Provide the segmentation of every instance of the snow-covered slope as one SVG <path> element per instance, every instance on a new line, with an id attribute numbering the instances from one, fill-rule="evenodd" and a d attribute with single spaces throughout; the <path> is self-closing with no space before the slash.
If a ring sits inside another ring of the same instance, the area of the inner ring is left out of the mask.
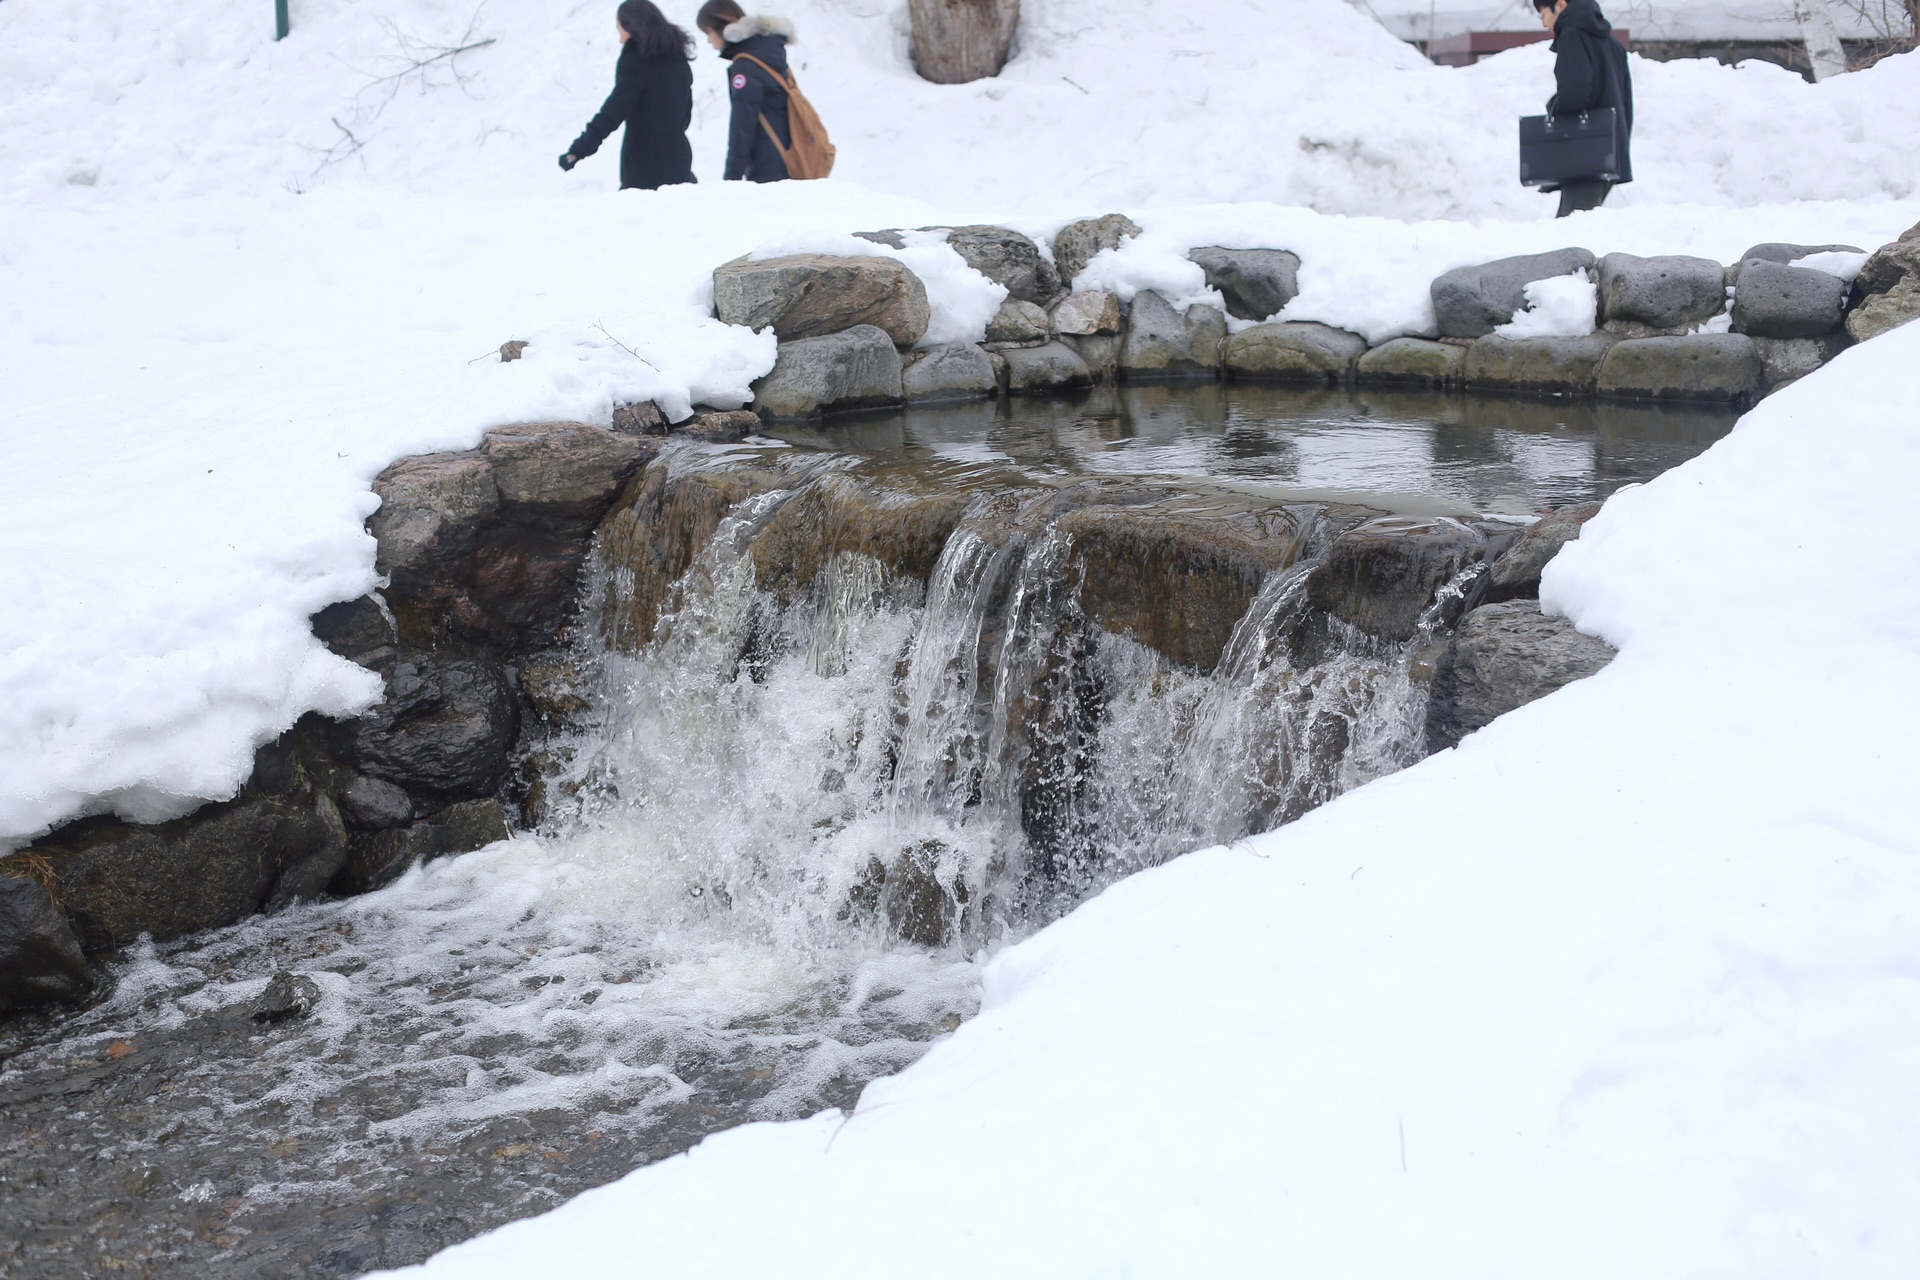
<path id="1" fill-rule="evenodd" d="M 916 79 L 906 58 L 904 5 L 883 0 L 803 0 L 785 7 L 800 29 L 796 66 L 839 142 L 843 180 L 988 212 L 1102 211 L 1108 207 L 1261 199 L 1393 218 L 1544 216 L 1548 202 L 1515 184 L 1514 116 L 1538 110 L 1550 90 L 1550 55 L 1533 47 L 1463 71 L 1436 67 L 1344 0 L 1028 0 L 1015 62 L 996 80 L 941 88 Z M 276 45 L 263 0 L 191 0 L 175 6 L 9 0 L 0 12 L 0 192 L 11 200 L 102 199 L 377 186 L 478 197 L 580 194 L 612 188 L 616 166 L 610 152 L 569 177 L 553 164 L 612 83 L 612 4 L 577 3 L 563 11 L 521 0 L 294 0 L 292 36 Z M 1909 195 L 1920 189 L 1920 57 L 1905 57 L 1816 88 L 1775 67 L 1638 62 L 1637 184 L 1617 200 L 1728 204 Z M 726 128 L 720 62 L 700 45 L 695 164 L 704 181 L 718 178 Z M 667 10 L 687 22 L 692 4 Z"/>
<path id="2" fill-rule="evenodd" d="M 1920 472 L 1920 324 L 1862 346 L 1759 408 L 1706 456 L 1612 502 L 1547 573 L 1547 603 L 1622 646 L 1613 665 L 1396 776 L 1365 786 L 1278 832 L 1139 874 L 990 965 L 982 1013 L 901 1076 L 871 1086 L 854 1114 L 743 1129 L 403 1273 L 433 1280 L 576 1280 L 620 1276 L 1540 1277 L 1898 1280 L 1920 1261 L 1920 1107 L 1910 1083 L 1920 1066 L 1920 806 L 1910 729 L 1920 707 L 1920 550 L 1888 532 Z"/>

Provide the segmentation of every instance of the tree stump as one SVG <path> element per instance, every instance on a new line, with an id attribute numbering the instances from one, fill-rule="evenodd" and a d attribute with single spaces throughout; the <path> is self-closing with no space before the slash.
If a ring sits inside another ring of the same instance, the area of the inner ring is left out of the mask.
<path id="1" fill-rule="evenodd" d="M 1008 59 L 1019 16 L 1019 0 L 909 0 L 913 37 L 913 56 L 920 77 L 935 83 L 957 84 L 997 75 Z"/>

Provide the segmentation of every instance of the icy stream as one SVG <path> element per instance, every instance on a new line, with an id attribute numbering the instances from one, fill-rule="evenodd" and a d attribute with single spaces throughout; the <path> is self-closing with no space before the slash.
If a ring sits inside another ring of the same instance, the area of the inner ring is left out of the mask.
<path id="1" fill-rule="evenodd" d="M 651 643 L 587 647 L 577 654 L 586 712 L 530 749 L 540 827 L 482 852 L 430 864 L 374 895 L 317 905 L 125 957 L 112 999 L 61 1024 L 21 1023 L 0 1032 L 6 1227 L 0 1275 L 341 1275 L 409 1261 L 739 1123 L 851 1106 L 866 1081 L 901 1068 L 972 1011 L 982 962 L 1117 878 L 1185 850 L 1263 829 L 1418 758 L 1426 635 L 1390 645 L 1336 630 L 1312 664 L 1296 664 L 1304 575 L 1337 527 L 1330 514 L 1370 493 L 1376 511 L 1517 514 L 1645 479 L 1704 447 L 1728 425 L 1714 416 L 1533 421 L 1497 402 L 1478 423 L 1454 402 L 1316 397 L 1141 391 L 1068 407 L 903 414 L 767 444 L 676 453 L 672 468 L 771 475 L 726 512 L 661 599 Z M 1212 669 L 1198 670 L 1101 627 L 1063 525 L 1084 482 L 1147 495 L 1174 519 L 1272 520 L 1274 569 L 1254 584 Z M 759 580 L 753 549 L 787 505 L 902 473 L 965 504 L 924 580 L 855 550 L 831 553 L 811 581 L 783 593 Z M 602 635 L 618 637 L 644 583 L 605 561 L 585 588 Z M 252 1007 L 276 972 L 304 976 L 318 997 L 308 1016 L 269 1024 Z M 91 1201 L 62 1176 L 80 1166 Z"/>

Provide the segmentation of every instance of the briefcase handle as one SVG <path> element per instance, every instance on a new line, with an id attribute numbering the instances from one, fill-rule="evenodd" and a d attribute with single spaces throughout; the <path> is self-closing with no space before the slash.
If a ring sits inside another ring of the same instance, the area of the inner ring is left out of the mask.
<path id="1" fill-rule="evenodd" d="M 1545 116 L 1545 130 L 1550 133 L 1554 128 L 1554 121 L 1562 117 L 1550 113 Z M 1580 111 L 1576 117 L 1578 127 L 1586 127 L 1588 120 L 1588 111 Z"/>

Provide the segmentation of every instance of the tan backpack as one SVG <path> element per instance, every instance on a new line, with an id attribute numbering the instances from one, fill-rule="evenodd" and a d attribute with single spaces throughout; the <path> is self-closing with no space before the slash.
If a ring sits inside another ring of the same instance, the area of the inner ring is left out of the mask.
<path id="1" fill-rule="evenodd" d="M 750 54 L 740 53 L 735 58 L 755 63 L 767 72 L 788 95 L 791 147 L 784 144 L 764 114 L 760 115 L 760 122 L 782 157 L 791 178 L 806 180 L 826 178 L 831 173 L 836 157 L 836 151 L 816 111 L 801 93 L 791 72 L 784 76 L 765 62 Z"/>

